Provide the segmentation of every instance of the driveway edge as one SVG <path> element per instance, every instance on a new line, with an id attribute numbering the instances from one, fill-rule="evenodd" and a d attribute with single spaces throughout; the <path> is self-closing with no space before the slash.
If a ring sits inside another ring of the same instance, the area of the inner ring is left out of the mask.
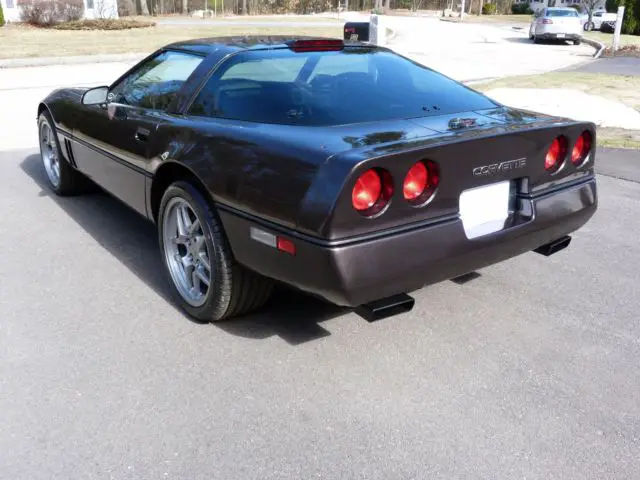
<path id="1" fill-rule="evenodd" d="M 73 56 L 51 57 L 38 57 L 7 59 L 0 59 L 0 69 L 34 67 L 68 65 L 76 65 L 102 63 L 135 62 L 145 57 L 149 53 L 126 53 L 124 54 L 106 54 Z"/>
<path id="2" fill-rule="evenodd" d="M 592 56 L 595 58 L 599 58 L 602 54 L 604 52 L 605 46 L 604 44 L 598 41 L 587 38 L 583 36 L 581 41 L 593 47 L 597 50 L 595 54 Z"/>

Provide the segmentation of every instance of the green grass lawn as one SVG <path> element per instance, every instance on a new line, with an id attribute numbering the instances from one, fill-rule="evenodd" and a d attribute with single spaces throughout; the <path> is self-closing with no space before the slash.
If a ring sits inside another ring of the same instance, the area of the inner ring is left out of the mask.
<path id="1" fill-rule="evenodd" d="M 640 77 L 578 72 L 551 72 L 547 74 L 509 77 L 485 83 L 473 85 L 474 89 L 483 92 L 498 88 L 562 88 L 582 91 L 586 93 L 617 101 L 640 111 Z M 598 128 L 598 142 L 602 146 L 629 148 L 640 148 L 640 131 L 614 128 Z"/>
<path id="2" fill-rule="evenodd" d="M 532 15 L 508 14 L 510 15 L 471 15 L 465 14 L 463 21 L 471 23 L 530 23 L 532 19 Z"/>
<path id="3" fill-rule="evenodd" d="M 38 28 L 20 25 L 8 25 L 0 29 L 0 59 L 55 56 L 126 53 L 146 53 L 172 42 L 196 38 L 232 35 L 308 35 L 343 38 L 342 23 L 336 22 L 336 27 L 317 27 L 312 25 L 283 27 L 240 26 L 229 22 L 229 26 L 200 26 L 194 27 L 158 26 L 105 32 L 92 30 L 73 31 Z"/>

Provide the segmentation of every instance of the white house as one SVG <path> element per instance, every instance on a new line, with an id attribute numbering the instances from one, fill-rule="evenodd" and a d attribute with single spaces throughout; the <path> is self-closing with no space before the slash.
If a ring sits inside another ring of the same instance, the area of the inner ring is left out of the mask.
<path id="1" fill-rule="evenodd" d="M 99 18 L 118 18 L 117 0 L 83 0 L 84 6 L 84 18 L 88 19 Z M 20 10 L 18 4 L 19 0 L 0 0 L 3 9 L 4 17 L 6 22 L 20 22 Z"/>
<path id="2" fill-rule="evenodd" d="M 584 2 L 581 0 L 514 0 L 514 3 L 529 3 L 531 9 L 535 12 L 547 7 L 569 7 L 574 4 L 583 6 L 583 11 L 587 12 L 583 4 Z M 593 11 L 605 9 L 606 0 L 599 0 Z"/>

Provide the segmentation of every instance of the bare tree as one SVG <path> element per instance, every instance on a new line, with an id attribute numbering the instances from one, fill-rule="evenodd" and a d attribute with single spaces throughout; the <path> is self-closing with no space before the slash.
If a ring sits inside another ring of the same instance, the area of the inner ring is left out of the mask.
<path id="1" fill-rule="evenodd" d="M 588 16 L 587 25 L 592 25 L 593 21 L 593 13 L 599 3 L 599 0 L 583 0 L 583 4 L 586 10 L 587 10 Z"/>

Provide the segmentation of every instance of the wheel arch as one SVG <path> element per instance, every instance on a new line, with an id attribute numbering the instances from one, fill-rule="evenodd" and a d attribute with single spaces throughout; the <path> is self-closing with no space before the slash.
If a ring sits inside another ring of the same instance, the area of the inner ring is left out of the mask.
<path id="1" fill-rule="evenodd" d="M 173 183 L 180 180 L 187 181 L 211 202 L 211 207 L 215 209 L 215 203 L 212 196 L 206 186 L 194 171 L 184 164 L 176 162 L 165 162 L 156 171 L 151 181 L 148 198 L 148 206 L 150 217 L 154 223 L 157 222 L 160 205 L 163 195 L 167 188 Z"/>
<path id="2" fill-rule="evenodd" d="M 40 102 L 37 109 L 37 116 L 39 117 L 45 110 L 50 112 L 49 113 L 51 114 L 51 112 L 47 105 L 43 102 Z"/>

